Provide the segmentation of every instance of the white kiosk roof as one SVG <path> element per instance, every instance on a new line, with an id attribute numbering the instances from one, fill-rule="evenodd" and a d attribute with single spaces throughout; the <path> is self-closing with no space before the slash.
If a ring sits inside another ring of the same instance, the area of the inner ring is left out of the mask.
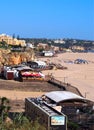
<path id="1" fill-rule="evenodd" d="M 45 96 L 56 102 L 56 103 L 69 100 L 85 100 L 85 98 L 78 95 L 74 93 L 67 91 L 51 91 L 53 92 L 49 92 L 45 94 Z"/>

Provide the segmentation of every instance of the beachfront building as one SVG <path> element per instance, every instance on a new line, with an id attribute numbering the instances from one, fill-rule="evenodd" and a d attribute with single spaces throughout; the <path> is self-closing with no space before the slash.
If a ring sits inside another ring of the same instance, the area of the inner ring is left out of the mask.
<path id="1" fill-rule="evenodd" d="M 33 71 L 35 70 L 33 69 L 28 66 L 21 64 L 17 65 L 7 66 L 2 67 L 2 72 L 1 70 L 2 77 L 8 80 L 12 80 L 25 81 L 33 81 L 31 80 L 37 81 L 35 80 L 40 81 L 40 80 L 43 81 L 45 80 L 45 76 L 42 72 L 38 71 L 40 72 Z"/>
<path id="2" fill-rule="evenodd" d="M 47 129 L 48 130 L 55 130 L 57 127 L 57 130 L 61 130 L 61 127 L 64 130 L 66 129 L 66 123 L 65 124 L 64 122 L 66 122 L 66 117 L 67 115 L 67 118 L 70 123 L 71 121 L 79 125 L 79 129 L 78 130 L 84 129 L 84 128 L 88 130 L 94 130 L 94 103 L 90 101 L 83 97 L 68 91 L 53 91 L 46 93 L 38 98 L 26 98 L 25 103 L 25 112 L 28 117 L 34 120 L 34 119 L 38 117 L 40 119 L 39 122 L 41 122 Z M 57 124 L 56 122 L 51 123 L 51 119 L 57 116 L 58 120 L 60 116 L 61 116 L 61 121 L 59 122 L 57 120 Z M 63 126 L 58 126 L 61 124 L 57 125 L 61 122 L 63 122 L 63 124 Z M 64 116 L 62 119 L 62 115 L 63 113 L 63 116 L 66 115 L 65 118 Z"/>
<path id="3" fill-rule="evenodd" d="M 88 129 L 89 130 L 89 129 L 92 130 L 94 129 L 94 114 L 91 113 L 94 113 L 94 108 L 93 110 L 94 104 L 94 102 L 90 101 L 83 97 L 68 91 L 51 91 L 53 92 L 49 92 L 45 94 L 42 96 L 42 100 L 43 100 L 52 107 L 57 110 L 57 106 L 59 107 L 59 111 L 60 111 L 66 115 L 68 116 L 68 120 L 78 124 L 82 127 L 84 128 L 86 125 Z"/>
<path id="4" fill-rule="evenodd" d="M 53 41 L 55 42 L 54 43 L 66 44 L 64 43 L 66 42 L 62 39 L 57 39 Z"/>
<path id="5" fill-rule="evenodd" d="M 74 51 L 85 51 L 85 48 L 81 46 L 77 46 L 75 45 L 70 48 Z"/>
<path id="6" fill-rule="evenodd" d="M 29 48 L 34 49 L 35 48 L 33 44 L 31 43 L 26 43 L 26 47 Z"/>
<path id="7" fill-rule="evenodd" d="M 67 130 L 67 120 L 66 115 L 49 106 L 48 104 L 47 106 L 47 103 L 42 101 L 40 98 L 26 98 L 25 101 L 25 113 L 27 117 L 32 120 L 38 119 L 40 120 L 38 120 L 41 125 L 45 127 L 45 130 Z"/>
<path id="8" fill-rule="evenodd" d="M 5 34 L 1 34 L 0 37 L 0 42 L 4 41 L 9 45 L 17 45 L 26 46 L 25 40 L 19 40 L 15 38 L 13 38 L 10 36 Z"/>
<path id="9" fill-rule="evenodd" d="M 42 54 L 43 56 L 48 57 L 54 56 L 54 51 L 43 51 Z"/>
<path id="10" fill-rule="evenodd" d="M 44 43 L 46 44 L 42 43 L 38 43 L 37 48 L 39 49 L 43 49 L 44 51 L 47 47 L 48 49 L 48 44 Z"/>

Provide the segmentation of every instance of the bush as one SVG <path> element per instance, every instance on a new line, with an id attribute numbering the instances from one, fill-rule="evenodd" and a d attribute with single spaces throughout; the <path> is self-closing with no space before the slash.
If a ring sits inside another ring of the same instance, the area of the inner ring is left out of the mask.
<path id="1" fill-rule="evenodd" d="M 79 129 L 79 125 L 73 122 L 68 122 L 68 126 L 69 130 L 78 130 Z"/>

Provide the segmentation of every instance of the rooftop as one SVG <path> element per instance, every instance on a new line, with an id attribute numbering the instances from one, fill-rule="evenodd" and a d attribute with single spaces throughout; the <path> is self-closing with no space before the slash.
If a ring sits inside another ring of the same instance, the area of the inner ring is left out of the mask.
<path id="1" fill-rule="evenodd" d="M 51 91 L 53 92 L 49 92 L 45 94 L 45 96 L 54 101 L 57 103 L 62 101 L 73 100 L 83 100 L 84 102 L 85 98 L 71 92 L 67 91 Z"/>

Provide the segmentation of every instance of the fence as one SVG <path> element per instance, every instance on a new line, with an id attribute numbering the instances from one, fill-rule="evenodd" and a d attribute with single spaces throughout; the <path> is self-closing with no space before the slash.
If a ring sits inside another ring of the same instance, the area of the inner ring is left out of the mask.
<path id="1" fill-rule="evenodd" d="M 63 90 L 69 91 L 81 96 L 82 96 L 81 92 L 75 87 L 68 83 L 65 83 L 58 80 L 53 77 L 50 77 L 48 82 L 52 83 L 52 84 L 56 85 Z"/>

